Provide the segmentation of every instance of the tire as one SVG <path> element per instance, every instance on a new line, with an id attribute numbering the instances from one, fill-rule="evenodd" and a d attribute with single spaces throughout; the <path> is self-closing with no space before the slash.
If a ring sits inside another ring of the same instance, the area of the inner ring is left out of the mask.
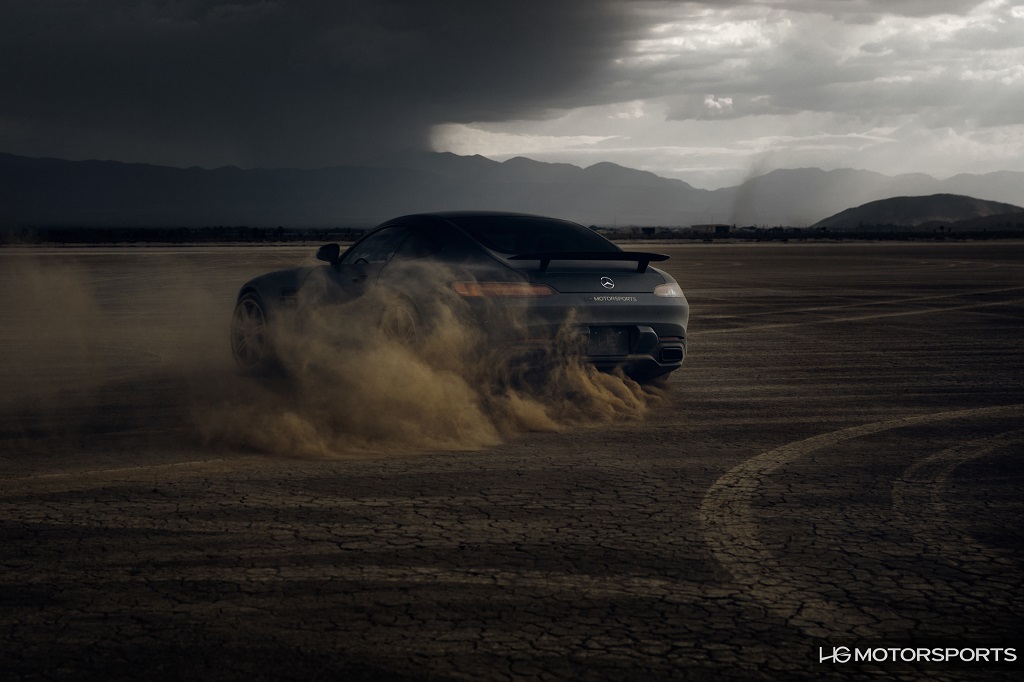
<path id="1" fill-rule="evenodd" d="M 379 330 L 386 339 L 410 347 L 414 345 L 421 332 L 422 326 L 420 316 L 412 305 L 405 301 L 398 301 L 388 306 L 383 313 L 379 325 Z"/>
<path id="2" fill-rule="evenodd" d="M 254 376 L 266 374 L 277 364 L 270 337 L 266 314 L 260 298 L 257 294 L 250 292 L 241 297 L 236 305 L 232 318 L 230 337 L 232 354 L 238 367 L 243 373 Z"/>

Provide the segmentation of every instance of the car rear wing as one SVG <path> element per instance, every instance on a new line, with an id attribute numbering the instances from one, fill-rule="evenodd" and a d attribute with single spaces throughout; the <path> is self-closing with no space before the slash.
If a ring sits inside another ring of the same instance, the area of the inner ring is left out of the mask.
<path id="1" fill-rule="evenodd" d="M 609 251 L 578 252 L 543 252 L 519 254 L 508 257 L 509 260 L 538 260 L 540 264 L 540 271 L 545 273 L 551 261 L 555 260 L 572 261 L 610 261 L 637 262 L 637 273 L 645 272 L 650 262 L 660 262 L 669 259 L 668 255 L 645 252 Z"/>

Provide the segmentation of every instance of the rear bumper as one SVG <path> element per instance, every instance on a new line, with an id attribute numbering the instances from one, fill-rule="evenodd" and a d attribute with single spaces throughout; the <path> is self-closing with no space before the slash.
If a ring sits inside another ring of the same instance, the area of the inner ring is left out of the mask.
<path id="1" fill-rule="evenodd" d="M 599 369 L 611 371 L 620 368 L 629 376 L 640 381 L 652 379 L 678 369 L 684 361 L 687 351 L 688 304 L 685 298 L 671 298 L 642 293 L 628 293 L 614 296 L 588 293 L 581 293 L 522 300 L 468 300 L 473 316 L 501 351 L 512 354 L 513 359 L 528 364 L 570 353 L 581 356 Z"/>
<path id="2" fill-rule="evenodd" d="M 679 325 L 660 325 L 661 336 L 652 325 L 577 325 L 570 329 L 534 328 L 530 338 L 513 340 L 506 344 L 506 349 L 512 357 L 525 362 L 543 362 L 543 358 L 557 357 L 571 352 L 603 371 L 621 370 L 628 376 L 638 381 L 647 381 L 669 373 L 681 367 L 687 352 L 686 332 Z M 621 338 L 617 346 L 606 343 L 602 338 L 610 333 Z"/>
<path id="3" fill-rule="evenodd" d="M 681 367 L 686 355 L 687 347 L 685 332 L 673 335 L 659 336 L 651 326 L 637 325 L 630 332 L 631 339 L 636 338 L 625 355 L 596 355 L 588 353 L 585 358 L 599 369 L 609 371 L 620 368 L 629 376 L 639 381 L 646 381 L 669 373 Z"/>

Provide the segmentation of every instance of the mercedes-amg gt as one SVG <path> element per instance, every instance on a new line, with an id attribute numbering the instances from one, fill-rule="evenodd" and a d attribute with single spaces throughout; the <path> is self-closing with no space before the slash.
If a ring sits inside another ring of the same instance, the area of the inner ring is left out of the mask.
<path id="1" fill-rule="evenodd" d="M 358 303 L 350 308 L 362 312 L 338 323 L 365 326 L 366 330 L 414 347 L 431 331 L 440 306 L 457 306 L 487 332 L 488 341 L 519 355 L 550 342 L 568 329 L 579 341 L 579 353 L 600 369 L 620 369 L 639 382 L 654 379 L 680 367 L 687 352 L 688 304 L 680 286 L 671 276 L 649 264 L 666 260 L 666 255 L 622 249 L 593 230 L 569 221 L 523 214 L 488 212 L 447 212 L 403 216 L 383 223 L 342 252 L 338 244 L 322 245 L 315 255 L 324 265 L 289 269 L 258 276 L 241 287 L 233 314 L 230 336 L 233 355 L 240 369 L 249 374 L 265 373 L 277 363 L 276 339 L 281 325 L 291 323 L 290 312 L 309 304 Z"/>

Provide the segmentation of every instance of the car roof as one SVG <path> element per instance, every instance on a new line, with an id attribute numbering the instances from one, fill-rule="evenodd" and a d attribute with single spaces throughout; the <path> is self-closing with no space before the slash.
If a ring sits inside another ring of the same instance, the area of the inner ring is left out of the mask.
<path id="1" fill-rule="evenodd" d="M 466 210 L 458 210 L 454 211 L 449 211 L 433 212 L 426 214 L 444 218 L 453 217 L 483 217 L 496 216 L 519 217 L 544 218 L 548 218 L 547 216 L 543 216 L 518 212 L 500 211 Z"/>
<path id="2" fill-rule="evenodd" d="M 470 218 L 505 217 L 515 217 L 564 222 L 573 222 L 564 219 L 541 215 L 518 212 L 486 210 L 453 210 L 447 211 L 426 212 L 406 215 L 386 221 L 390 223 L 394 223 L 426 218 L 433 218 L 445 220 L 449 219 Z"/>

